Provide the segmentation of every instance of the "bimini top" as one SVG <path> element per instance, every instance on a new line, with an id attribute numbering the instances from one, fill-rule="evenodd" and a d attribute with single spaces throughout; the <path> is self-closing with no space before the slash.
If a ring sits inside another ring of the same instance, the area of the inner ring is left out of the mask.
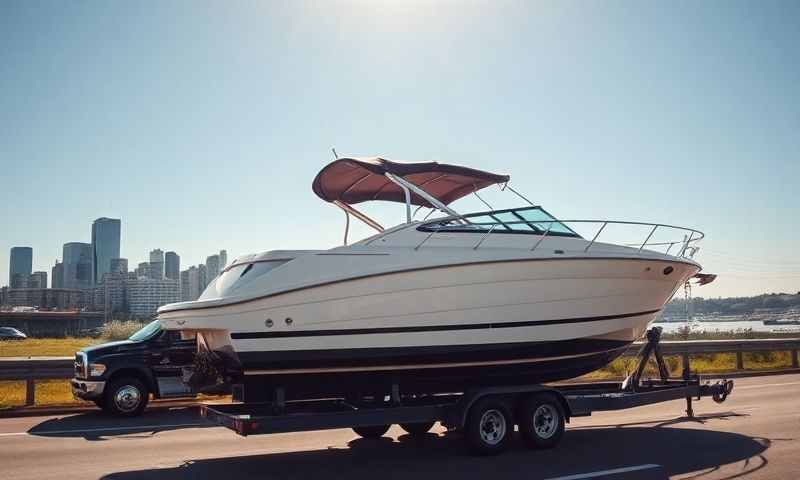
<path id="1" fill-rule="evenodd" d="M 506 183 L 511 178 L 507 175 L 500 175 L 461 166 L 431 162 L 402 163 L 374 157 L 372 158 L 340 158 L 329 164 L 319 172 L 313 182 L 312 188 L 316 195 L 328 202 L 340 201 L 349 205 L 372 200 L 380 200 L 406 203 L 404 190 L 385 175 L 390 174 L 404 179 L 422 189 L 445 205 L 473 192 L 494 184 Z M 410 203 L 417 206 L 433 207 L 424 198 L 412 193 Z"/>

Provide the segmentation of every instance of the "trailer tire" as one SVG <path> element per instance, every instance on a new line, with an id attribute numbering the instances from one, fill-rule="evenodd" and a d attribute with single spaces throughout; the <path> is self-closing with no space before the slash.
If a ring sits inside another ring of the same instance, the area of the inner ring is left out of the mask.
<path id="1" fill-rule="evenodd" d="M 465 430 L 465 438 L 469 451 L 474 454 L 484 456 L 495 455 L 504 451 L 507 447 L 514 430 L 514 424 L 509 410 L 503 402 L 496 398 L 486 397 L 476 402 L 470 409 L 466 419 Z"/>
<path id="2" fill-rule="evenodd" d="M 377 426 L 369 426 L 353 427 L 352 429 L 355 433 L 363 438 L 372 439 L 382 437 L 389 429 L 391 425 L 381 425 Z"/>
<path id="3" fill-rule="evenodd" d="M 565 417 L 564 410 L 558 398 L 554 395 L 546 393 L 540 393 L 524 399 L 519 411 L 518 419 L 519 429 L 525 442 L 530 448 L 539 449 L 551 448 L 558 444 L 564 432 L 565 426 Z"/>
<path id="4" fill-rule="evenodd" d="M 434 426 L 435 422 L 420 422 L 416 423 L 402 423 L 398 425 L 406 432 L 411 435 L 422 435 L 428 432 Z"/>
<path id="5" fill-rule="evenodd" d="M 145 384 L 137 378 L 133 377 L 121 377 L 110 382 L 104 392 L 103 410 L 111 415 L 119 417 L 135 417 L 140 415 L 144 410 L 149 400 L 149 390 Z"/>

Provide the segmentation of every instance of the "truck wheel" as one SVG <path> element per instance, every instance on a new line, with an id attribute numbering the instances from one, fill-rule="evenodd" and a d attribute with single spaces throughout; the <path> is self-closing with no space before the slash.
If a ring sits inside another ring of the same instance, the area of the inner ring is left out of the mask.
<path id="1" fill-rule="evenodd" d="M 548 394 L 536 394 L 524 400 L 519 413 L 519 428 L 525 442 L 531 448 L 540 449 L 553 448 L 560 440 L 565 430 L 565 417 L 562 405 L 554 395 Z"/>
<path id="2" fill-rule="evenodd" d="M 361 437 L 370 439 L 382 437 L 389 429 L 391 425 L 380 425 L 378 426 L 371 426 L 353 427 L 353 431 Z"/>
<path id="3" fill-rule="evenodd" d="M 398 425 L 410 435 L 422 435 L 428 432 L 433 426 L 435 422 L 421 422 L 417 423 L 402 423 Z"/>
<path id="4" fill-rule="evenodd" d="M 507 448 L 509 439 L 513 433 L 514 427 L 510 414 L 505 404 L 497 399 L 488 397 L 478 401 L 470 408 L 465 427 L 465 439 L 471 453 L 479 455 L 497 455 Z"/>
<path id="5" fill-rule="evenodd" d="M 134 417 L 140 415 L 147 405 L 149 398 L 149 391 L 145 384 L 138 379 L 133 377 L 123 377 L 112 381 L 108 384 L 104 394 L 104 410 L 115 416 L 124 417 Z"/>

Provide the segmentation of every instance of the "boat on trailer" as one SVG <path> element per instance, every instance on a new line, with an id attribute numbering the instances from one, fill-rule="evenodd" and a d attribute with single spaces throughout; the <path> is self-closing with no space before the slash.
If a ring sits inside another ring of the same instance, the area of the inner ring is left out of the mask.
<path id="1" fill-rule="evenodd" d="M 326 250 L 280 250 L 238 257 L 211 283 L 197 301 L 165 305 L 157 312 L 162 328 L 197 335 L 201 360 L 216 373 L 202 378 L 215 382 L 232 375 L 240 379 L 251 399 L 270 400 L 278 389 L 293 399 L 336 395 L 383 395 L 396 384 L 406 393 L 462 392 L 466 387 L 550 382 L 577 377 L 608 364 L 643 334 L 678 288 L 699 274 L 701 267 L 693 258 L 703 234 L 697 230 L 660 224 L 603 220 L 561 220 L 531 202 L 509 185 L 510 177 L 456 165 L 433 162 L 400 163 L 378 158 L 339 158 L 322 169 L 313 181 L 313 191 L 322 199 L 341 208 L 346 214 L 344 245 Z M 523 207 L 462 214 L 453 209 L 451 203 L 494 185 L 527 203 Z M 405 204 L 405 223 L 386 229 L 353 205 L 374 200 Z M 614 225 L 642 228 L 642 240 L 634 244 L 603 243 L 602 234 Z M 348 245 L 349 223 L 353 216 L 376 230 L 373 236 Z M 413 219 L 422 208 L 438 216 Z M 664 231 L 676 236 L 664 241 L 654 241 Z M 590 239 L 575 231 L 589 228 L 595 232 Z M 699 281 L 705 284 L 714 277 L 700 274 Z"/>

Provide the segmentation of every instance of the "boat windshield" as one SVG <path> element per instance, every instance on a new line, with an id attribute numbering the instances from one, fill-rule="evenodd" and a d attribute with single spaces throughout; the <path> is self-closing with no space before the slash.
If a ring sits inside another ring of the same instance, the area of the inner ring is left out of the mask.
<path id="1" fill-rule="evenodd" d="M 435 221 L 427 223 L 418 228 L 422 231 L 453 232 L 471 232 L 492 230 L 492 233 L 516 233 L 542 235 L 549 229 L 548 235 L 582 238 L 576 232 L 564 224 L 558 221 L 541 207 L 535 206 L 512 209 L 476 213 L 464 215 L 459 218 L 452 218 L 441 221 Z"/>
<path id="2" fill-rule="evenodd" d="M 238 290 L 249 285 L 255 280 L 279 266 L 289 261 L 282 258 L 282 260 L 263 260 L 235 265 L 226 270 L 209 284 L 199 298 L 199 300 L 204 300 L 233 295 Z"/>

